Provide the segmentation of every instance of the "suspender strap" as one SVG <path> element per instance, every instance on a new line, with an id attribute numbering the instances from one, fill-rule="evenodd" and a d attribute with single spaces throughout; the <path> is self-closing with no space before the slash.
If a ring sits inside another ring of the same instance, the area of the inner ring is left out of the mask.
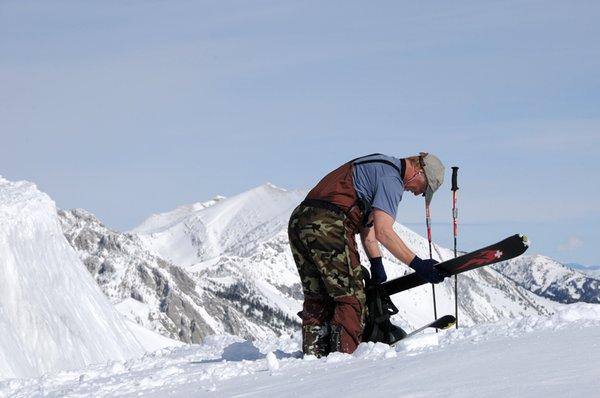
<path id="1" fill-rule="evenodd" d="M 358 158 L 352 161 L 353 165 L 358 165 L 372 163 L 381 163 L 386 164 L 394 168 L 399 174 L 402 180 L 404 179 L 405 169 L 405 160 L 401 158 L 401 169 L 394 163 L 384 159 L 373 159 L 359 160 L 364 159 L 373 156 L 382 155 L 378 153 L 373 154 Z"/>

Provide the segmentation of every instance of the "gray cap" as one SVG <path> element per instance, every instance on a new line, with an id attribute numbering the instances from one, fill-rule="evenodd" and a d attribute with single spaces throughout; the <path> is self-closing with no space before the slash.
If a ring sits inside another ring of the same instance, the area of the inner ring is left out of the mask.
<path id="1" fill-rule="evenodd" d="M 445 169 L 442 163 L 439 158 L 432 154 L 421 152 L 420 155 L 422 159 L 424 172 L 428 183 L 425 194 L 426 205 L 429 206 L 433 196 L 434 192 L 443 184 L 444 178 L 444 173 Z"/>

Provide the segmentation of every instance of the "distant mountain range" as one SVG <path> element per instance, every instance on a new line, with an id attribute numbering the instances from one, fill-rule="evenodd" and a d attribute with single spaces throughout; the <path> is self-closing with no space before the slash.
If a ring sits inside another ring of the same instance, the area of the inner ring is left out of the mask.
<path id="1" fill-rule="evenodd" d="M 200 343 L 206 335 L 227 333 L 253 339 L 288 333 L 298 326 L 299 320 L 296 315 L 302 295 L 295 267 L 287 249 L 286 224 L 293 205 L 301 200 L 303 193 L 289 192 L 267 184 L 230 199 L 218 197 L 210 201 L 181 207 L 166 213 L 153 215 L 130 233 L 111 231 L 92 215 L 82 209 L 58 212 L 65 235 L 97 282 L 121 312 L 136 322 L 166 336 L 190 343 Z"/>
<path id="2" fill-rule="evenodd" d="M 576 263 L 566 263 L 564 265 L 574 270 L 576 270 L 583 273 L 593 277 L 600 278 L 600 266 L 594 266 L 584 265 Z"/>
<path id="3" fill-rule="evenodd" d="M 600 280 L 578 270 L 574 270 L 556 261 L 544 256 L 539 255 L 535 256 L 522 256 L 502 265 L 492 266 L 519 285 L 536 294 L 558 302 L 569 304 L 576 302 L 600 303 Z"/>
<path id="4" fill-rule="evenodd" d="M 270 340 L 276 336 L 298 332 L 302 293 L 296 268 L 288 245 L 287 224 L 290 213 L 304 197 L 304 191 L 290 191 L 266 184 L 229 198 L 220 197 L 151 216 L 133 231 L 122 233 L 108 229 L 93 214 L 81 209 L 57 210 L 51 200 L 28 182 L 13 183 L 0 179 L 0 300 L 0 374 L 7 376 L 28 376 L 90 363 L 139 355 L 147 347 L 141 344 L 141 326 L 164 336 L 188 343 L 199 343 L 212 334 L 233 334 L 248 339 Z M 461 324 L 465 326 L 530 315 L 545 315 L 568 303 L 579 301 L 598 303 L 598 280 L 542 256 L 522 256 L 516 259 L 463 274 L 459 277 L 459 315 Z M 431 320 L 433 312 L 430 286 L 426 285 L 393 296 L 393 300 L 400 310 L 393 320 L 407 330 Z M 427 239 L 397 223 L 394 229 L 421 258 L 429 255 Z M 448 280 L 436 287 L 439 314 L 454 313 L 454 280 Z M 390 279 L 412 271 L 383 250 L 384 262 Z M 454 256 L 451 250 L 433 245 L 434 259 L 445 260 Z M 361 252 L 363 264 L 367 264 L 366 256 Z"/>
<path id="5" fill-rule="evenodd" d="M 188 342 L 200 342 L 206 335 L 225 332 L 258 339 L 274 334 L 291 333 L 298 330 L 302 293 L 296 269 L 288 247 L 287 224 L 290 213 L 305 196 L 305 192 L 284 190 L 268 183 L 230 198 L 217 197 L 209 201 L 179 207 L 171 211 L 151 216 L 139 226 L 126 233 L 111 231 L 83 209 L 59 212 L 65 234 L 99 284 L 119 309 L 131 319 L 162 334 Z M 546 266 L 538 257 L 524 257 L 462 275 L 459 279 L 459 306 L 461 322 L 466 325 L 531 314 L 551 314 L 557 304 L 583 300 L 596 303 L 598 293 L 593 280 L 552 261 L 553 273 L 546 276 L 559 284 L 567 279 L 576 285 L 563 293 L 552 281 L 534 284 L 527 270 Z M 393 296 L 400 310 L 394 321 L 410 329 L 430 319 L 433 312 L 430 287 L 425 286 Z M 394 227 L 406 243 L 421 257 L 429 256 L 428 240 L 399 224 Z M 437 288 L 438 313 L 454 313 L 453 281 L 448 281 Z M 384 261 L 390 278 L 405 274 L 410 270 L 384 250 Z M 451 250 L 434 245 L 434 257 L 441 260 L 453 257 Z M 366 256 L 362 252 L 362 260 L 366 265 Z"/>

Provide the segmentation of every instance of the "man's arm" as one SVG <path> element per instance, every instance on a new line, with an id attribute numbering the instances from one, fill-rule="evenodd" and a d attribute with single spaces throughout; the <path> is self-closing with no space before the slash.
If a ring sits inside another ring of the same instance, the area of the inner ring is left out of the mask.
<path id="1" fill-rule="evenodd" d="M 415 257 L 415 255 L 405 244 L 393 229 L 394 220 L 390 215 L 383 211 L 378 209 L 373 209 L 374 225 L 371 229 L 374 234 L 376 240 L 382 244 L 397 258 L 405 264 L 410 264 Z M 368 251 L 367 254 L 371 255 Z"/>
<path id="2" fill-rule="evenodd" d="M 379 245 L 377 240 L 375 236 L 375 232 L 373 227 L 368 227 L 361 229 L 360 234 L 363 247 L 369 259 L 379 257 L 381 257 L 381 253 L 379 249 Z"/>

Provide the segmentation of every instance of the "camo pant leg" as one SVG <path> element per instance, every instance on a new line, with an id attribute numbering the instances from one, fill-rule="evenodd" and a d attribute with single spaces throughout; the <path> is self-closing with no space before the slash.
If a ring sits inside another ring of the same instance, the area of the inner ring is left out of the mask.
<path id="1" fill-rule="evenodd" d="M 301 280 L 304 296 L 303 308 L 298 314 L 302 320 L 302 330 L 303 350 L 304 354 L 320 357 L 328 355 L 330 351 L 330 322 L 333 315 L 334 304 L 328 293 L 320 273 L 310 256 L 309 250 L 301 239 L 301 229 L 306 222 L 305 217 L 299 217 L 307 209 L 300 205 L 293 213 L 290 219 L 288 232 L 291 249 Z"/>
<path id="2" fill-rule="evenodd" d="M 330 350 L 352 353 L 361 340 L 364 318 L 365 296 L 360 265 L 353 234 L 346 226 L 345 217 L 339 215 L 333 211 L 300 205 L 292 214 L 288 230 L 292 252 L 301 278 L 305 299 L 301 316 L 303 323 L 303 350 L 307 353 L 314 354 L 315 342 L 322 341 L 324 334 L 329 333 L 328 325 L 332 325 L 329 337 Z M 323 352 L 322 348 L 317 347 L 317 354 Z"/>

